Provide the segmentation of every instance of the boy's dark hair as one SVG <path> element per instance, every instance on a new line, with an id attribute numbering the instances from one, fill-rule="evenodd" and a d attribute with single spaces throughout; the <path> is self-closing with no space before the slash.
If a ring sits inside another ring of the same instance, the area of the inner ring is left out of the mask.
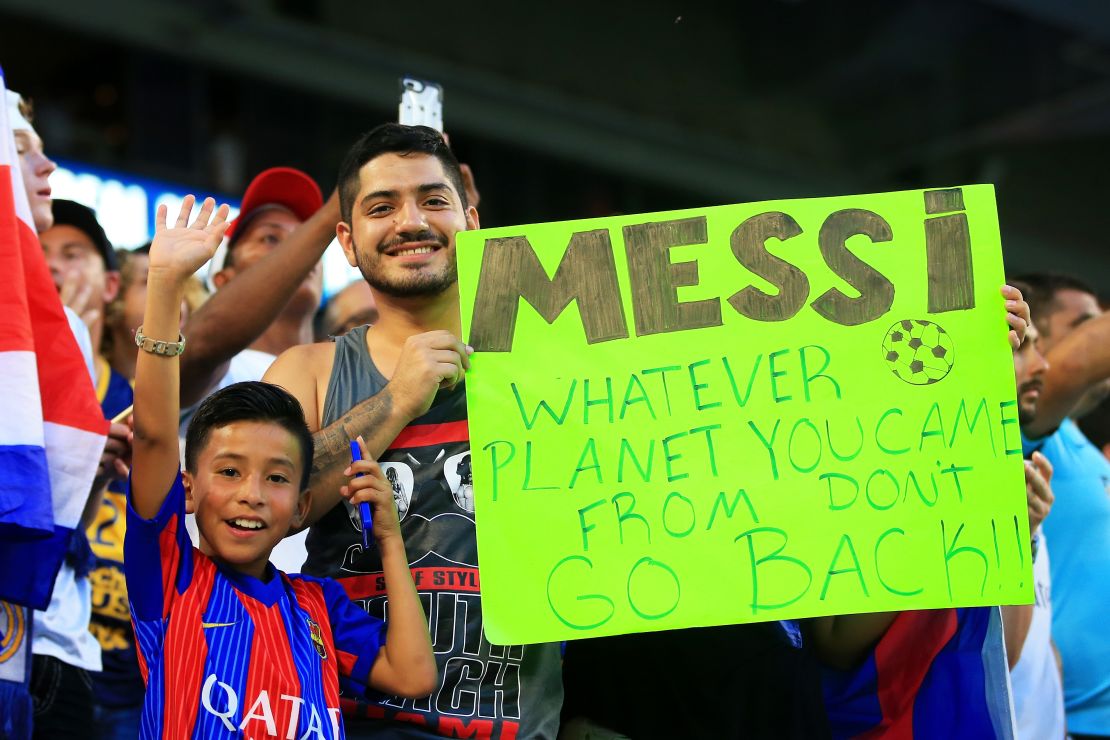
<path id="1" fill-rule="evenodd" d="M 359 170 L 368 162 L 383 154 L 394 153 L 404 156 L 419 154 L 434 156 L 441 162 L 447 176 L 458 193 L 464 210 L 469 206 L 458 161 L 440 132 L 425 126 L 408 126 L 396 123 L 386 123 L 378 126 L 361 136 L 346 154 L 339 169 L 338 186 L 342 219 L 350 224 L 354 202 L 359 190 Z"/>
<path id="2" fill-rule="evenodd" d="M 1023 292 L 1023 297 L 1030 307 L 1031 317 L 1043 336 L 1048 336 L 1049 317 L 1055 308 L 1055 300 L 1058 293 L 1065 290 L 1072 290 L 1098 296 L 1096 292 L 1091 286 L 1081 279 L 1067 275 L 1055 273 L 1028 273 L 1014 276 L 1010 284 L 1021 282 L 1022 286 L 1014 285 Z"/>
<path id="3" fill-rule="evenodd" d="M 251 421 L 272 423 L 281 426 L 296 438 L 302 453 L 302 474 L 299 491 L 308 489 L 310 469 L 314 451 L 312 436 L 307 426 L 302 408 L 297 399 L 279 386 L 259 381 L 248 381 L 233 384 L 215 392 L 202 402 L 190 422 L 187 430 L 185 446 L 185 466 L 188 471 L 195 474 L 198 455 L 205 445 L 212 430 L 239 421 Z"/>

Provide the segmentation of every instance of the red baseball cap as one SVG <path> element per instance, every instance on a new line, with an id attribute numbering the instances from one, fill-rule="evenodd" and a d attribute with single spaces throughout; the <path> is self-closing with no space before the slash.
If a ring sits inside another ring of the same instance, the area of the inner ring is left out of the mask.
<path id="1" fill-rule="evenodd" d="M 323 206 L 322 192 L 314 180 L 302 171 L 287 167 L 275 167 L 262 171 L 250 182 L 242 199 L 239 215 L 232 220 L 219 247 L 209 263 L 206 284 L 210 291 L 216 290 L 214 276 L 224 268 L 230 247 L 238 229 L 248 223 L 261 208 L 277 206 L 286 208 L 304 222 Z"/>
<path id="2" fill-rule="evenodd" d="M 275 205 L 287 208 L 302 221 L 306 220 L 323 206 L 323 198 L 321 190 L 315 181 L 305 173 L 297 169 L 286 167 L 273 167 L 260 173 L 249 183 L 242 200 L 239 214 L 230 224 L 225 235 L 228 240 L 233 240 L 238 227 L 250 219 L 254 211 L 264 206 Z"/>

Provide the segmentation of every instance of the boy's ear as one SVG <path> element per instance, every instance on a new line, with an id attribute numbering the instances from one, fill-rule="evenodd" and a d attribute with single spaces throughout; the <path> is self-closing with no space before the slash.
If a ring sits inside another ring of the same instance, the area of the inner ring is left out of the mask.
<path id="1" fill-rule="evenodd" d="M 310 489 L 304 489 L 299 495 L 296 509 L 293 516 L 292 525 L 297 530 L 302 529 L 311 509 L 312 494 Z"/>
<path id="2" fill-rule="evenodd" d="M 195 502 L 193 494 L 193 475 L 186 470 L 181 472 L 182 478 L 182 482 L 185 494 L 185 510 L 187 514 L 195 514 Z"/>

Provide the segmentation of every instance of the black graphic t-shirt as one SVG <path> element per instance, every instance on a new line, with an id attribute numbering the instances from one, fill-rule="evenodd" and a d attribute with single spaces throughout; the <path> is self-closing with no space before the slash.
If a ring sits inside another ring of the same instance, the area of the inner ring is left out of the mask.
<path id="1" fill-rule="evenodd" d="M 344 706 L 348 737 L 371 736 L 379 729 L 390 737 L 469 737 L 508 740 L 515 738 L 555 738 L 562 696 L 558 645 L 491 646 L 483 632 L 465 392 L 461 385 L 438 393 L 429 411 L 405 428 L 378 460 L 393 489 L 413 577 L 425 610 L 440 674 L 439 684 L 431 696 L 416 700 L 388 697 L 375 704 L 349 702 Z M 373 545 L 363 552 L 359 513 L 344 501 L 311 528 L 306 542 L 308 554 L 303 573 L 336 578 L 354 600 L 374 615 L 389 621 L 381 559 Z M 323 423 L 330 424 L 358 403 L 378 393 L 387 382 L 370 359 L 365 342 L 365 326 L 336 339 L 335 359 L 325 401 Z"/>

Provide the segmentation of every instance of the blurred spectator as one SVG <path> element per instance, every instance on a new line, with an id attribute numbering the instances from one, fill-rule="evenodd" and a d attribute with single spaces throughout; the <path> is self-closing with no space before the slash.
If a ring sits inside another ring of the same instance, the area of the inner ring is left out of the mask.
<path id="1" fill-rule="evenodd" d="M 1103 628 L 1107 602 L 1106 584 L 1110 581 L 1110 501 L 1105 482 L 1110 476 L 1110 461 L 1081 433 L 1072 418 L 1093 407 L 1104 395 L 1110 373 L 1110 314 L 1102 314 L 1093 290 L 1075 278 L 1052 275 L 1029 275 L 1019 277 L 1032 288 L 1028 298 L 1049 366 L 1034 420 L 1023 426 L 1025 452 L 1041 451 L 1055 467 L 1053 486 L 1056 496 L 1052 514 L 1042 526 L 1053 551 L 1050 566 L 1052 589 L 1052 632 L 1062 659 L 1067 728 L 1073 737 L 1106 737 L 1110 731 L 1110 637 Z"/>
<path id="2" fill-rule="evenodd" d="M 239 381 L 259 380 L 279 353 L 295 345 L 313 342 L 313 318 L 320 301 L 322 289 L 321 256 L 334 235 L 339 216 L 338 200 L 334 195 L 325 203 L 318 185 L 303 172 L 290 168 L 271 168 L 254 177 L 243 197 L 240 215 L 230 224 L 225 241 L 212 260 L 207 280 L 215 292 L 188 320 L 184 331 L 190 349 L 181 356 L 182 438 L 196 405 L 211 392 Z M 270 560 L 284 572 L 298 573 L 305 558 L 305 530 L 275 547 Z"/>
<path id="3" fill-rule="evenodd" d="M 241 380 L 259 379 L 278 353 L 291 346 L 312 341 L 311 319 L 321 297 L 321 275 L 319 260 L 334 231 L 334 223 L 318 214 L 324 206 L 319 188 L 306 174 L 290 168 L 273 168 L 258 175 L 247 188 L 239 217 L 230 224 L 225 244 L 217 251 L 208 271 L 208 287 L 215 292 L 207 304 L 187 321 L 190 352 L 182 356 L 182 405 L 194 405 L 216 389 Z M 289 260 L 295 248 L 298 259 Z"/>
<path id="4" fill-rule="evenodd" d="M 110 480 L 86 532 L 96 562 L 88 575 L 92 590 L 92 615 L 89 628 L 100 644 L 102 670 L 92 674 L 94 724 L 89 733 L 95 738 L 121 738 L 137 736 L 143 696 L 143 684 L 137 660 L 123 575 L 123 539 L 126 517 L 126 492 L 121 475 Z M 112 329 L 109 323 L 110 310 L 125 300 L 118 257 L 91 209 L 67 200 L 54 201 L 54 226 L 39 236 L 56 282 L 63 273 L 62 296 L 83 308 L 95 346 L 112 345 Z M 110 419 L 127 410 L 133 403 L 132 381 L 135 345 L 130 341 L 132 360 L 122 371 L 111 364 L 103 352 L 95 356 L 95 390 L 104 415 Z M 134 283 L 135 269 L 126 271 L 129 282 Z M 79 292 L 67 292 L 67 287 L 79 286 Z"/>
<path id="5" fill-rule="evenodd" d="M 93 592 L 93 610 L 90 630 L 101 644 L 103 670 L 93 675 L 94 723 L 89 735 L 98 739 L 137 737 L 144 694 L 144 685 L 139 667 L 128 605 L 123 566 L 123 548 L 126 518 L 126 490 L 121 480 L 109 484 L 87 533 L 96 561 L 90 576 Z M 105 306 L 101 350 L 98 362 L 108 364 L 112 381 L 97 386 L 98 398 L 106 416 L 112 418 L 133 404 L 132 385 L 136 347 L 131 333 L 121 332 L 121 327 L 133 321 L 141 322 L 141 312 L 136 316 L 128 312 L 141 286 L 145 286 L 145 255 L 120 249 L 115 255 L 120 277 L 119 291 L 114 299 Z"/>
<path id="6" fill-rule="evenodd" d="M 105 307 L 104 328 L 100 348 L 101 353 L 113 370 L 130 380 L 134 379 L 134 367 L 138 349 L 134 343 L 135 332 L 142 323 L 142 315 L 145 305 L 147 279 L 149 243 L 132 250 L 120 249 L 115 252 L 120 275 L 120 286 L 116 297 Z M 183 323 L 207 300 L 207 293 L 200 281 L 193 277 L 187 285 L 182 310 Z"/>
<path id="7" fill-rule="evenodd" d="M 89 544 L 80 527 L 70 539 L 67 556 L 57 575 L 47 610 L 35 612 L 32 643 L 33 660 L 30 685 L 34 711 L 34 738 L 87 738 L 93 717 L 93 699 L 89 672 L 101 670 L 100 647 L 89 631 L 91 608 L 91 590 L 87 575 L 92 559 Z M 48 180 L 56 165 L 45 156 L 42 143 L 31 125 L 31 109 L 18 95 L 9 91 L 6 102 L 20 161 L 26 191 L 36 229 L 41 234 L 51 229 L 55 222 Z M 97 495 L 109 480 L 124 473 L 123 458 L 129 454 L 128 429 L 118 424 L 112 427 L 82 518 L 83 527 L 98 504 Z M 66 305 L 66 313 L 95 383 L 92 346 L 86 322 Z M 75 274 L 71 284 L 83 284 L 87 275 Z M 99 256 L 87 266 L 94 275 Z M 85 246 L 73 248 L 83 253 Z M 108 266 L 101 261 L 101 271 Z"/>
<path id="8" fill-rule="evenodd" d="M 50 271 L 64 303 L 79 314 L 88 327 L 93 347 L 100 348 L 104 330 L 104 307 L 118 295 L 120 277 L 115 253 L 93 211 L 86 206 L 67 200 L 54 200 L 53 205 L 54 221 L 52 226 L 39 235 Z M 94 382 L 98 390 L 105 388 L 111 380 L 126 382 L 126 378 L 112 379 L 108 363 L 102 358 L 96 357 Z"/>
<path id="9" fill-rule="evenodd" d="M 129 379 L 133 380 L 136 354 L 138 349 L 134 343 L 134 332 L 141 325 L 146 291 L 148 256 L 142 247 L 134 251 L 121 249 L 116 251 L 116 259 L 119 267 L 120 285 L 117 297 L 105 306 L 105 324 L 100 346 L 100 353 L 114 370 Z"/>
<path id="10" fill-rule="evenodd" d="M 1051 465 L 1043 455 L 1034 452 L 1031 460 L 1025 461 L 1028 509 L 1033 558 L 1034 604 L 1003 607 L 1004 630 L 1012 681 L 1017 737 L 1026 740 L 1065 737 L 1065 727 L 1062 681 L 1051 636 L 1052 609 L 1051 600 L 1051 582 L 1047 539 L 1041 531 L 1041 524 L 1049 516 L 1054 498 L 1050 485 L 1052 473 Z M 1024 427 L 1035 419 L 1044 375 L 1049 367 L 1040 350 L 1040 335 L 1034 324 L 1028 328 L 1025 340 L 1014 354 L 1019 423 Z M 1031 289 L 1017 281 L 1010 282 L 1027 295 Z"/>
<path id="11" fill-rule="evenodd" d="M 1051 367 L 1046 379 L 1046 388 L 1038 407 L 1037 416 L 1029 427 L 1035 439 L 1053 432 L 1065 418 L 1080 418 L 1100 403 L 1110 392 L 1110 367 L 1104 366 L 1095 355 L 1075 355 L 1076 350 L 1082 351 L 1100 336 L 1096 330 L 1072 337 L 1074 331 L 1103 313 L 1093 289 L 1082 280 L 1065 274 L 1019 275 L 1018 280 L 1028 283 L 1032 292 L 1029 301 L 1034 319 L 1040 332 L 1042 350 Z M 1067 356 L 1053 362 L 1053 352 Z M 1077 374 L 1066 373 L 1064 369 L 1075 370 Z M 1066 344 L 1064 351 L 1058 348 Z"/>
<path id="12" fill-rule="evenodd" d="M 40 233 L 49 228 L 53 222 L 49 177 L 58 166 L 45 155 L 43 143 L 31 123 L 33 116 L 30 104 L 22 99 L 18 93 L 7 89 L 5 103 L 20 162 L 21 172 L 36 231 Z"/>
<path id="13" fill-rule="evenodd" d="M 332 296 L 322 314 L 320 325 L 316 337 L 317 341 L 324 341 L 329 337 L 340 336 L 358 326 L 372 324 L 377 320 L 378 313 L 373 295 L 369 286 L 363 279 L 356 279 Z"/>

